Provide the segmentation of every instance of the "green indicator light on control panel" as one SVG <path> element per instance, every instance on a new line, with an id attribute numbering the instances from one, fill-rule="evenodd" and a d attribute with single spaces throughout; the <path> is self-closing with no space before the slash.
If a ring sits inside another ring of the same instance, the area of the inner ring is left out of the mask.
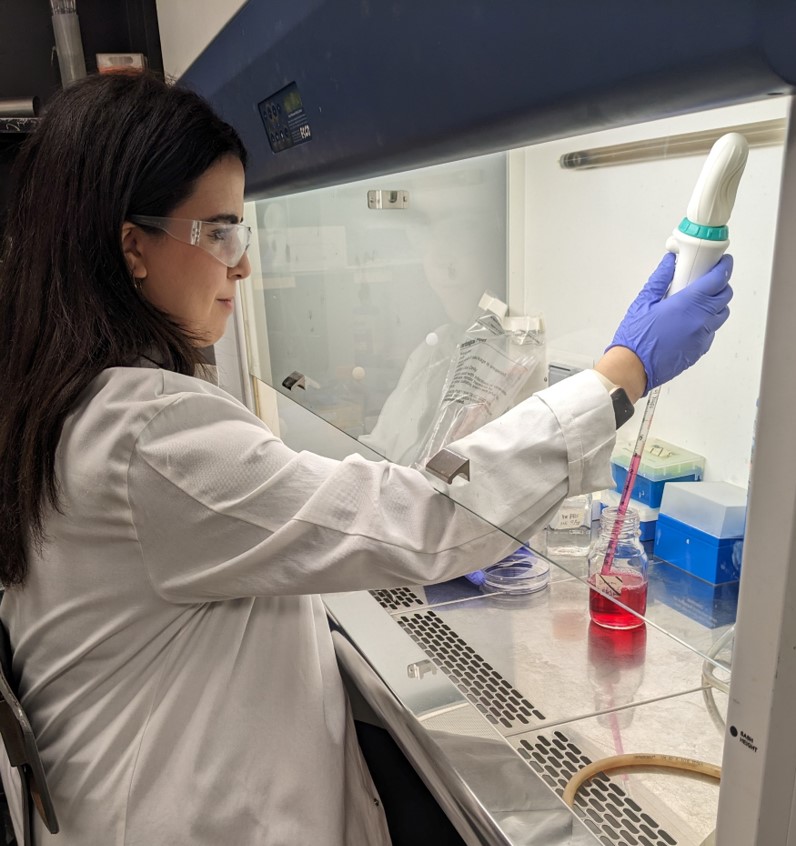
<path id="1" fill-rule="evenodd" d="M 302 101 L 298 91 L 294 89 L 288 92 L 285 96 L 283 102 L 285 111 L 289 114 L 302 108 Z"/>

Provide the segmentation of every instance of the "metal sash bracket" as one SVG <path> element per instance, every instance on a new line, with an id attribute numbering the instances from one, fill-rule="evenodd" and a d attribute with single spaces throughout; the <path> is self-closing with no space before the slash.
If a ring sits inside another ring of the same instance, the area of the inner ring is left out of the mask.
<path id="1" fill-rule="evenodd" d="M 295 386 L 302 389 L 306 389 L 305 378 L 304 374 L 297 371 L 294 371 L 284 379 L 281 385 L 290 391 Z"/>
<path id="2" fill-rule="evenodd" d="M 408 665 L 407 666 L 407 677 L 415 679 L 422 679 L 426 673 L 430 673 L 434 676 L 437 672 L 437 668 L 431 660 L 426 659 L 418 662 L 414 662 Z"/>
<path id="3" fill-rule="evenodd" d="M 470 465 L 468 459 L 446 448 L 444 448 L 434 455 L 425 465 L 425 469 L 436 477 L 449 484 L 458 476 L 461 476 L 468 481 L 470 480 Z"/>
<path id="4" fill-rule="evenodd" d="M 397 209 L 403 209 L 409 207 L 409 193 L 405 190 L 369 190 L 367 193 L 368 208 L 374 210 Z"/>

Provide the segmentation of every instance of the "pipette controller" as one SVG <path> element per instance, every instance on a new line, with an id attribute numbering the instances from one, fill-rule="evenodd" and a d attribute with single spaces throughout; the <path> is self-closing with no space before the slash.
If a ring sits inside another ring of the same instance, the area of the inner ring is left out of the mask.
<path id="1" fill-rule="evenodd" d="M 729 133 L 720 137 L 713 146 L 704 164 L 691 196 L 685 217 L 666 242 L 666 249 L 676 254 L 675 272 L 667 296 L 677 292 L 712 268 L 719 260 L 729 245 L 728 223 L 748 156 L 748 142 L 740 133 Z M 618 539 L 636 478 L 661 388 L 655 388 L 649 394 L 618 508 L 617 518 L 602 569 L 606 573 L 612 564 Z"/>
<path id="2" fill-rule="evenodd" d="M 668 294 L 674 294 L 715 266 L 729 245 L 727 224 L 733 208 L 739 184 L 748 157 L 748 143 L 740 133 L 728 133 L 719 138 L 713 146 L 699 176 L 687 208 L 687 215 L 666 242 L 666 249 L 677 255 L 675 272 Z"/>

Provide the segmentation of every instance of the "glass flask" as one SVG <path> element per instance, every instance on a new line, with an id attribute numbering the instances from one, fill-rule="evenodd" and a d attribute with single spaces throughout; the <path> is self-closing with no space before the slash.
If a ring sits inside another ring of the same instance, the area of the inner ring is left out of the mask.
<path id="1" fill-rule="evenodd" d="M 639 538 L 639 517 L 636 509 L 628 509 L 618 525 L 618 507 L 611 507 L 603 510 L 600 520 L 600 534 L 589 552 L 588 565 L 590 591 L 589 606 L 591 619 L 600 626 L 613 629 L 629 629 L 641 626 L 645 623 L 640 616 L 646 612 L 648 581 L 648 558 Z M 616 545 L 612 561 L 606 561 L 612 538 L 616 532 Z"/>
<path id="2" fill-rule="evenodd" d="M 561 557 L 585 557 L 588 553 L 591 541 L 591 527 L 592 497 L 590 493 L 567 498 L 545 528 L 545 545 L 547 555 L 554 558 Z"/>

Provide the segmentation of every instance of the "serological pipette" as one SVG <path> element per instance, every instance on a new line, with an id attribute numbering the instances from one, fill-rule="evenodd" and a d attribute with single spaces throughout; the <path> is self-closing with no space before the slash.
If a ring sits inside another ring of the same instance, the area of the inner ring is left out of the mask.
<path id="1" fill-rule="evenodd" d="M 666 242 L 666 249 L 676 254 L 676 264 L 673 279 L 666 296 L 676 293 L 712 268 L 719 260 L 729 245 L 727 224 L 735 201 L 738 187 L 748 157 L 748 143 L 740 133 L 728 133 L 719 138 L 713 146 L 704 164 L 692 194 L 685 217 Z M 620 499 L 616 519 L 602 568 L 603 573 L 608 572 L 613 561 L 619 536 L 640 464 L 660 392 L 660 387 L 650 390 Z"/>

